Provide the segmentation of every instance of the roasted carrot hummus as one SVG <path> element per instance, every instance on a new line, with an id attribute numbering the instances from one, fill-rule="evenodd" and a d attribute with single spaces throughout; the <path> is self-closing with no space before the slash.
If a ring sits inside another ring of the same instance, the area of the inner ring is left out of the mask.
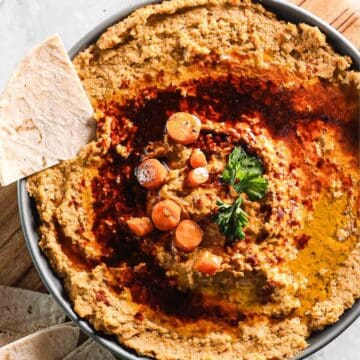
<path id="1" fill-rule="evenodd" d="M 77 313 L 103 332 L 117 336 L 120 343 L 139 354 L 161 359 L 286 359 L 294 356 L 307 346 L 306 340 L 312 332 L 333 323 L 360 295 L 360 267 L 358 199 L 359 159 L 359 73 L 351 68 L 351 59 L 336 54 L 318 28 L 278 20 L 274 14 L 251 2 L 231 0 L 174 0 L 142 8 L 109 29 L 94 44 L 74 58 L 74 64 L 96 111 L 98 139 L 84 147 L 76 158 L 38 174 L 28 180 L 28 190 L 35 199 L 41 220 L 40 246 L 61 278 Z"/>

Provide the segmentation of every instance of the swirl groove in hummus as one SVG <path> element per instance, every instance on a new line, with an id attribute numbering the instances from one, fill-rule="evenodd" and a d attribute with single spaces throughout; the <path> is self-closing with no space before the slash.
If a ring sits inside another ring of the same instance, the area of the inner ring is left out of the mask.
<path id="1" fill-rule="evenodd" d="M 318 29 L 302 24 L 296 25 L 279 20 L 260 5 L 234 0 L 172 0 L 140 9 L 105 32 L 98 41 L 76 57 L 74 64 L 96 111 L 98 124 L 97 140 L 84 147 L 76 158 L 30 177 L 27 189 L 35 199 L 41 219 L 41 247 L 60 276 L 78 314 L 91 322 L 97 330 L 116 335 L 121 343 L 140 354 L 162 359 L 289 359 L 306 347 L 306 339 L 312 332 L 334 322 L 360 295 L 360 255 L 358 237 L 359 159 L 358 155 L 359 73 L 351 69 L 350 59 L 336 54 Z M 232 201 L 236 196 L 219 178 L 234 146 L 241 146 L 261 160 L 269 186 L 264 198 L 255 202 L 244 199 L 244 206 L 249 218 L 244 240 L 229 245 L 212 218 L 217 209 L 217 200 Z M 173 246 L 174 232 L 154 230 L 141 238 L 132 234 L 125 222 L 132 217 L 146 217 L 159 200 L 171 200 L 180 206 L 182 218 L 195 220 L 203 230 L 203 241 L 192 251 L 185 253 Z M 177 144 L 164 133 L 166 120 L 175 112 L 187 112 L 201 119 L 201 132 L 196 142 L 187 145 Z M 166 181 L 156 189 L 146 190 L 137 182 L 135 170 L 142 160 L 158 158 L 168 166 Z M 187 188 L 186 181 L 190 167 L 189 161 L 193 148 L 200 149 L 206 156 L 209 179 L 197 187 Z M 207 250 L 222 259 L 216 272 L 210 276 L 195 270 L 194 263 Z"/>

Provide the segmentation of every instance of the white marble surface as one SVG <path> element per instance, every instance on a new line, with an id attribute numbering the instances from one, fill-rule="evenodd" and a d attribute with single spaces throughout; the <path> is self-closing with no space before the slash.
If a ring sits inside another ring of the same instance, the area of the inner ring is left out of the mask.
<path id="1" fill-rule="evenodd" d="M 0 0 L 0 90 L 4 88 L 5 84 L 16 64 L 32 46 L 54 33 L 60 33 L 66 47 L 70 48 L 81 36 L 85 34 L 101 21 L 115 12 L 129 5 L 134 5 L 138 0 L 35 0 Z M 354 324 L 328 346 L 313 356 L 308 360 L 360 360 L 360 318 Z"/>

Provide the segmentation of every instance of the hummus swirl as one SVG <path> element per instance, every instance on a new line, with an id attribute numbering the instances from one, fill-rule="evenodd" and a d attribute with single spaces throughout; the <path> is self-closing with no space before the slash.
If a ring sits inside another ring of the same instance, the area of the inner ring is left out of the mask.
<path id="1" fill-rule="evenodd" d="M 109 29 L 93 44 L 74 58 L 74 64 L 96 111 L 97 139 L 83 148 L 76 158 L 31 177 L 26 186 L 35 200 L 40 216 L 40 246 L 61 278 L 77 313 L 91 322 L 96 329 L 117 336 L 119 342 L 141 355 L 162 359 L 289 359 L 307 346 L 306 339 L 312 332 L 333 323 L 360 295 L 360 263 L 358 211 L 359 187 L 358 125 L 360 76 L 351 67 L 351 59 L 336 54 L 318 29 L 304 24 L 296 25 L 279 20 L 261 6 L 248 1 L 210 0 L 173 0 L 142 8 Z M 268 186 L 265 196 L 255 202 L 245 196 L 242 207 L 248 216 L 244 239 L 229 244 L 214 220 L 219 200 L 230 203 L 239 196 L 220 179 L 231 152 L 239 146 L 260 160 Z M 182 220 L 192 220 L 200 240 L 187 252 L 175 245 L 175 230 L 156 229 L 149 218 L 157 203 L 168 200 L 178 205 Z M 168 118 L 179 111 L 200 119 L 199 132 L 190 143 L 176 140 L 165 131 Z M 192 166 L 191 154 L 199 150 L 206 161 L 202 166 L 208 177 L 193 187 L 187 183 Z M 138 167 L 149 158 L 161 167 L 161 179 L 147 188 L 143 186 L 149 174 L 137 178 Z M 203 273 L 195 265 L 204 253 L 220 258 L 213 273 Z M 131 230 L 131 219 L 145 219 L 146 231 Z"/>

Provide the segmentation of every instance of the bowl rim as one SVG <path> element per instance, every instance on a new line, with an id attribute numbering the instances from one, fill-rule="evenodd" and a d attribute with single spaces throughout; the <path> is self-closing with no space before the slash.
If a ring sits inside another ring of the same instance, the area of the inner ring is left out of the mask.
<path id="1" fill-rule="evenodd" d="M 30 198 L 26 190 L 26 179 L 17 181 L 17 193 L 20 221 L 26 244 L 34 265 L 42 281 L 49 292 L 66 313 L 69 318 L 77 324 L 84 333 L 122 359 L 131 360 L 147 359 L 136 354 L 122 345 L 114 336 L 109 336 L 101 332 L 96 331 L 89 322 L 81 318 L 74 312 L 72 305 L 65 292 L 62 282 L 50 266 L 47 259 L 38 246 L 39 238 L 34 213 L 34 209 Z M 338 53 L 352 57 L 354 68 L 360 69 L 360 53 L 352 43 L 330 25 L 308 11 L 284 0 L 254 0 L 274 13 L 281 19 L 297 23 L 302 22 L 318 27 L 326 35 L 328 40 Z M 307 342 L 311 344 L 292 360 L 301 360 L 320 350 L 343 332 L 360 316 L 360 299 L 357 299 L 351 308 L 347 309 L 337 322 L 311 335 Z M 109 27 L 120 21 L 137 9 L 149 4 L 159 3 L 159 0 L 138 0 L 132 4 L 124 7 L 120 4 L 121 9 L 101 22 L 79 40 L 68 52 L 70 57 L 72 58 L 91 44 Z"/>

